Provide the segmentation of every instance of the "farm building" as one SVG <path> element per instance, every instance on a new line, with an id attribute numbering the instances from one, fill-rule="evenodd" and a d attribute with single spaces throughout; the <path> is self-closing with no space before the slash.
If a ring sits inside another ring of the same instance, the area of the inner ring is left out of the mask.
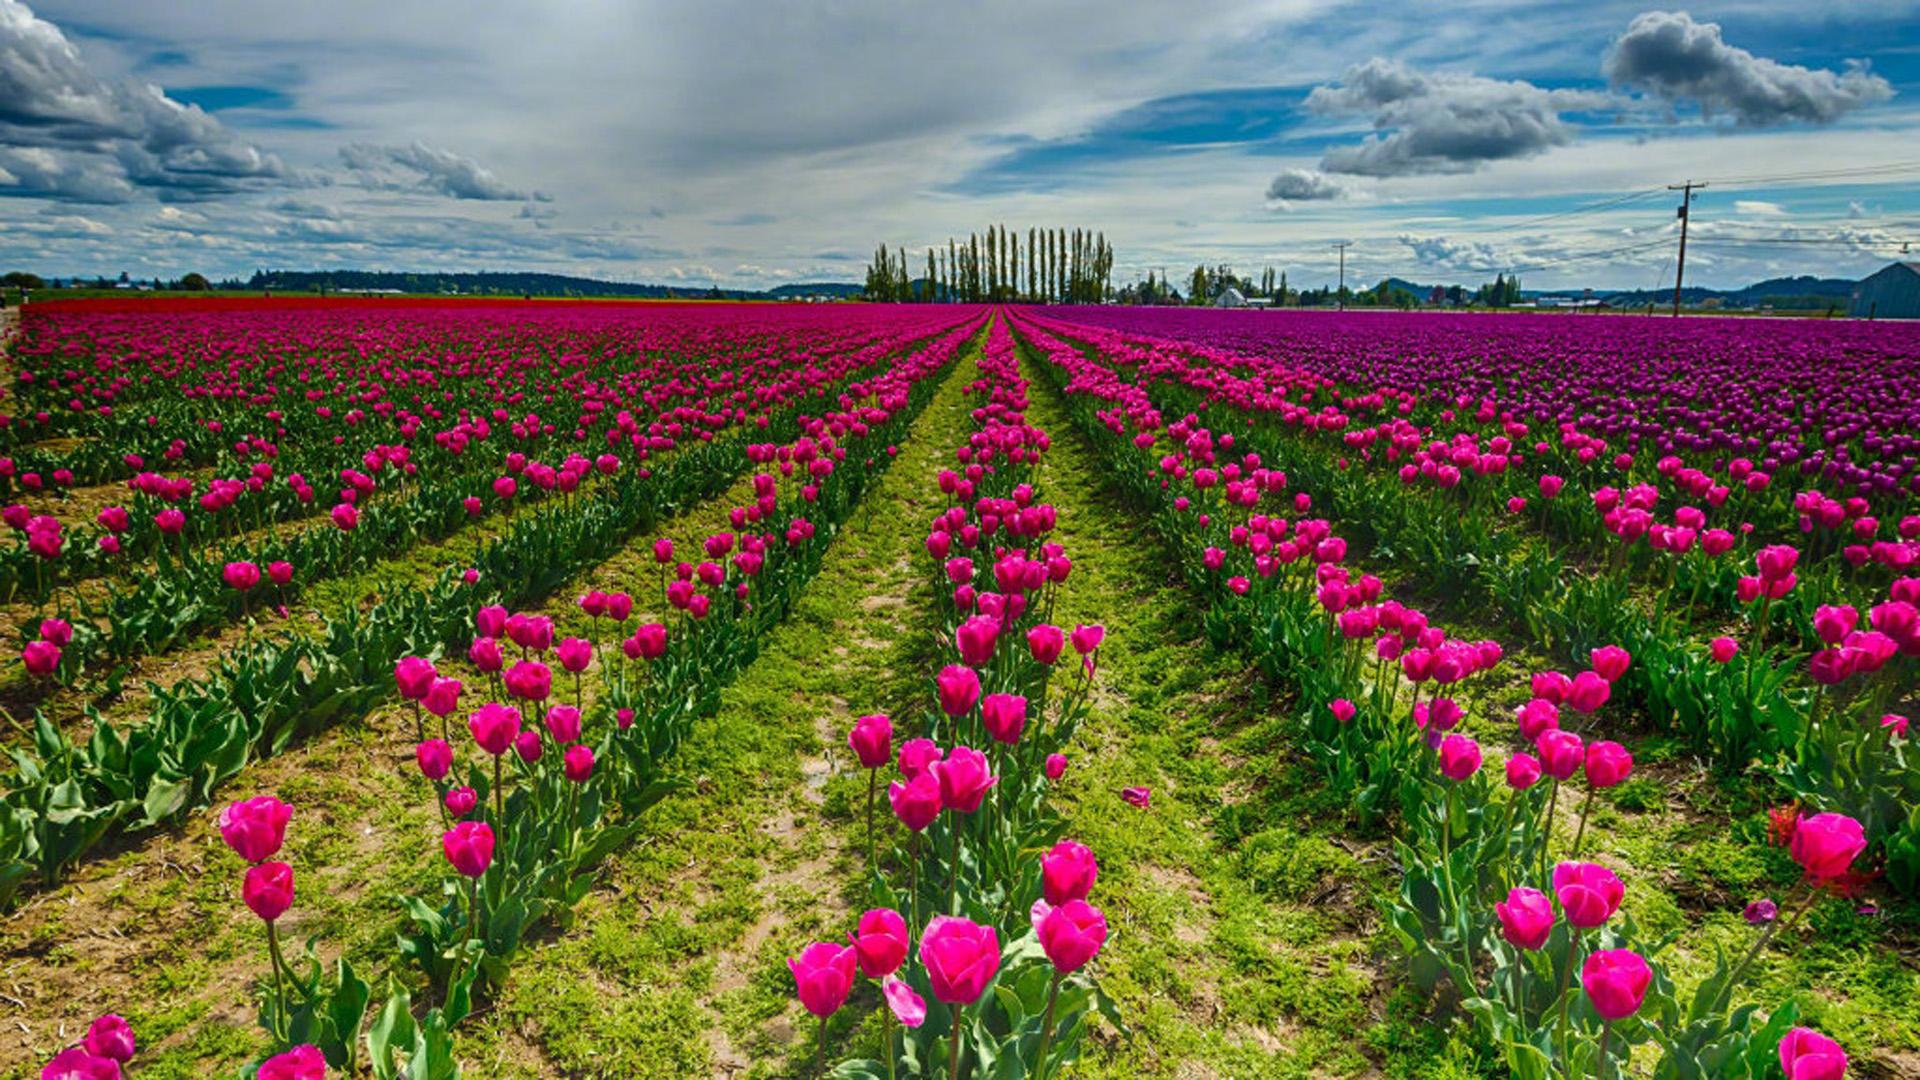
<path id="1" fill-rule="evenodd" d="M 1244 295 L 1236 288 L 1230 286 L 1223 290 L 1214 302 L 1214 307 L 1225 308 L 1243 308 L 1247 306 L 1247 301 Z"/>
<path id="2" fill-rule="evenodd" d="M 1863 280 L 1856 289 L 1848 313 L 1852 317 L 1913 319 L 1920 318 L 1920 262 L 1897 262 Z"/>

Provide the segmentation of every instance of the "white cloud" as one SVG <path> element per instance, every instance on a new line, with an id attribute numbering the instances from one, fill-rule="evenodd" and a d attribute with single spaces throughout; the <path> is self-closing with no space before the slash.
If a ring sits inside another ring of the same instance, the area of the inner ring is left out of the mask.
<path id="1" fill-rule="evenodd" d="M 514 188 L 472 159 L 416 141 L 407 146 L 385 146 L 355 143 L 340 148 L 341 159 L 363 185 L 379 190 L 414 191 L 444 195 L 452 198 L 491 201 L 549 201 L 551 197 L 545 193 Z"/>
<path id="2" fill-rule="evenodd" d="M 1731 114 L 1741 126 L 1770 126 L 1789 122 L 1830 123 L 1853 110 L 1888 100 L 1894 95 L 1888 80 L 1872 74 L 1863 63 L 1851 63 L 1840 73 L 1778 63 L 1724 42 L 1719 24 L 1695 22 L 1686 12 L 1649 11 L 1637 16 L 1605 57 L 1604 72 L 1615 85 L 1642 90 L 1670 104 L 1693 102 L 1707 115 Z"/>

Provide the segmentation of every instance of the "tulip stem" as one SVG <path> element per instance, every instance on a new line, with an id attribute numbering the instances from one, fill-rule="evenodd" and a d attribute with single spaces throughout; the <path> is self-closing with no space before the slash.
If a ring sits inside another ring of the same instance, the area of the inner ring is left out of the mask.
<path id="1" fill-rule="evenodd" d="M 824 1078 L 825 1074 L 825 1048 L 827 1017 L 823 1015 L 819 1019 L 819 1024 L 817 1030 L 816 1071 L 818 1075 Z"/>
<path id="2" fill-rule="evenodd" d="M 919 915 L 919 900 L 917 879 L 918 855 L 917 851 L 919 832 L 910 833 L 909 844 L 909 852 L 907 862 L 910 880 L 910 907 L 913 918 L 913 926 L 917 928 L 921 926 Z"/>
<path id="3" fill-rule="evenodd" d="M 870 874 L 876 866 L 873 817 L 877 788 L 878 769 L 869 769 L 869 788 L 866 806 L 866 834 Z"/>
<path id="4" fill-rule="evenodd" d="M 1574 858 L 1578 857 L 1588 815 L 1596 790 L 1595 786 L 1589 781 L 1586 798 L 1583 800 L 1580 819 L 1569 858 Z"/>
<path id="5" fill-rule="evenodd" d="M 961 1022 L 960 1003 L 955 1003 L 952 1007 L 952 1026 L 950 1034 L 950 1047 L 947 1080 L 959 1080 L 960 1072 L 962 1031 Z"/>
<path id="6" fill-rule="evenodd" d="M 1610 1041 L 1611 1020 L 1604 1020 L 1603 1026 L 1598 1046 L 1595 1069 L 1595 1080 L 1605 1080 L 1609 1039 Z"/>
<path id="7" fill-rule="evenodd" d="M 1545 881 L 1547 874 L 1554 820 L 1557 808 L 1557 797 L 1560 781 L 1556 776 L 1552 781 L 1549 801 L 1540 837 L 1541 850 L 1540 854 L 1541 880 Z"/>
<path id="8" fill-rule="evenodd" d="M 1782 924 L 1778 919 L 1770 924 L 1762 931 L 1753 945 L 1740 961 L 1729 973 L 1716 1000 L 1715 1011 L 1723 1007 L 1745 971 L 1764 949 L 1776 932 L 1791 929 L 1820 895 L 1820 890 L 1810 885 L 1804 900 Z"/>
<path id="9" fill-rule="evenodd" d="M 504 829 L 504 791 L 502 773 L 502 761 L 504 753 L 495 755 L 494 784 L 494 791 L 496 802 L 496 823 Z"/>
<path id="10" fill-rule="evenodd" d="M 1042 1031 L 1035 1058 L 1035 1080 L 1044 1080 L 1047 1070 L 1047 1053 L 1054 1027 L 1055 1011 L 1059 991 L 1062 980 L 1062 972 L 1056 967 L 1052 978 L 1044 1017 Z"/>
<path id="11" fill-rule="evenodd" d="M 270 961 L 274 979 L 276 1010 L 273 1027 L 273 1034 L 284 1043 L 288 1039 L 285 1029 L 288 1019 L 288 1003 L 282 977 L 282 960 L 277 937 L 277 932 L 274 921 L 269 920 L 266 924 Z"/>
<path id="12" fill-rule="evenodd" d="M 959 854 L 959 817 L 957 813 L 950 816 L 949 822 L 950 840 L 950 876 L 948 901 L 949 915 L 957 915 L 957 886 L 960 873 Z"/>
<path id="13" fill-rule="evenodd" d="M 1559 1003 L 1559 1017 L 1556 1032 L 1555 1046 L 1564 1051 L 1566 1044 L 1565 1038 L 1569 1011 L 1569 992 L 1572 972 L 1578 947 L 1579 929 L 1570 925 L 1567 958 L 1560 982 Z"/>
<path id="14" fill-rule="evenodd" d="M 881 1010 L 883 1018 L 883 1032 L 889 1080 L 896 1080 L 897 1057 L 894 1047 L 893 1024 L 893 1017 L 890 1006 Z"/>

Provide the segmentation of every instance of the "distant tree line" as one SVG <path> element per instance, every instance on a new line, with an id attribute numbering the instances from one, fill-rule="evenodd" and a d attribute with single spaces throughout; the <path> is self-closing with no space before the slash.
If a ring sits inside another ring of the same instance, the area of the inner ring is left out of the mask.
<path id="1" fill-rule="evenodd" d="M 1112 278 L 1114 251 L 1101 232 L 1079 229 L 1029 227 L 1023 243 L 1020 231 L 999 224 L 961 240 L 949 238 L 943 250 L 938 244 L 926 248 L 922 269 L 906 250 L 879 245 L 866 275 L 865 297 L 884 302 L 966 302 L 1101 303 L 1113 297 Z"/>

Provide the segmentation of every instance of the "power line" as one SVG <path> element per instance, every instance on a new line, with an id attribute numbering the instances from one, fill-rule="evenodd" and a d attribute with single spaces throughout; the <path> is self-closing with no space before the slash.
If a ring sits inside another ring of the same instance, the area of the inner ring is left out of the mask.
<path id="1" fill-rule="evenodd" d="M 1772 175 L 1754 175 L 1710 178 L 1711 183 L 1722 186 L 1747 185 L 1811 179 L 1831 179 L 1913 172 L 1920 172 L 1920 161 L 1908 161 L 1880 165 L 1839 168 Z"/>

